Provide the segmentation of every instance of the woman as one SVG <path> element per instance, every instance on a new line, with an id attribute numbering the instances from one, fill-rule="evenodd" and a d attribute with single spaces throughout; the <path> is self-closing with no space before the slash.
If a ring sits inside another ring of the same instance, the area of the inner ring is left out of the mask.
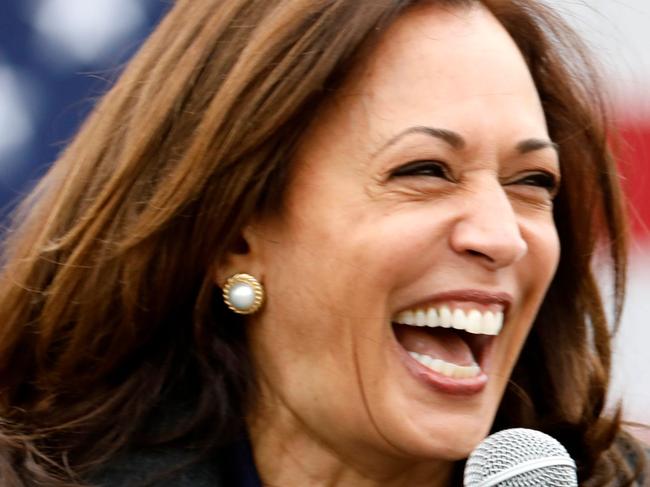
<path id="1" fill-rule="evenodd" d="M 622 433 L 619 418 L 602 414 L 611 360 L 606 315 L 590 266 L 595 245 L 608 244 L 615 276 L 616 322 L 620 314 L 625 273 L 625 232 L 616 172 L 606 147 L 606 126 L 596 83 L 577 40 L 547 8 L 525 1 L 180 0 L 21 209 L 7 243 L 1 290 L 2 485 L 256 485 L 296 485 L 383 486 L 457 485 L 465 457 L 489 431 L 514 426 L 540 428 L 563 442 L 577 463 L 583 485 L 625 485 L 642 481 L 639 447 Z"/>

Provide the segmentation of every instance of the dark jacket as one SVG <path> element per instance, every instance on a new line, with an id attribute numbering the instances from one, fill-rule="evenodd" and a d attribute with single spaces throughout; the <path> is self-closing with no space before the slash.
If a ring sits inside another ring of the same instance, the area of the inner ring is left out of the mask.
<path id="1" fill-rule="evenodd" d="M 90 479 L 91 484 L 102 487 L 262 487 L 256 471 L 250 447 L 247 441 L 242 441 L 197 461 L 195 455 L 181 449 L 171 450 L 153 450 L 146 453 L 130 453 L 117 458 L 97 474 Z M 650 449 L 646 449 L 644 454 L 633 441 L 626 436 L 621 436 L 613 448 L 625 459 L 630 472 L 634 472 L 638 466 L 645 464 L 645 475 L 634 483 L 632 487 L 650 487 Z"/>
<path id="2" fill-rule="evenodd" d="M 146 452 L 128 453 L 118 457 L 88 479 L 90 485 L 103 487 L 261 487 L 248 442 L 242 441 L 203 457 L 197 457 L 196 453 L 181 449 L 150 450 Z"/>

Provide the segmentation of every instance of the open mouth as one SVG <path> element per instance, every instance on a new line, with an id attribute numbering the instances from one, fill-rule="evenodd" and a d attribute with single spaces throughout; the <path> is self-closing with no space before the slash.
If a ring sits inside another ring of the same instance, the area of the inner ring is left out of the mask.
<path id="1" fill-rule="evenodd" d="M 392 318 L 393 330 L 398 343 L 413 360 L 432 373 L 431 375 L 459 381 L 475 379 L 484 376 L 492 344 L 502 329 L 504 316 L 504 306 L 482 306 L 464 302 L 462 307 L 451 307 L 446 305 L 402 311 Z"/>

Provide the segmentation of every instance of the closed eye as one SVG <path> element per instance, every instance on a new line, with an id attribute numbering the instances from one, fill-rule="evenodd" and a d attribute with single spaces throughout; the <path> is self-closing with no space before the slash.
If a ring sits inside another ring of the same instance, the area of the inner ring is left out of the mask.
<path id="1" fill-rule="evenodd" d="M 545 189 L 554 197 L 559 188 L 559 181 L 557 177 L 551 173 L 543 171 L 538 172 L 529 173 L 508 184 L 513 185 L 513 184 L 539 187 Z"/>
<path id="2" fill-rule="evenodd" d="M 427 176 L 448 179 L 452 179 L 449 171 L 445 164 L 439 161 L 425 160 L 420 160 L 416 161 L 412 161 L 392 171 L 390 178 L 409 176 Z"/>

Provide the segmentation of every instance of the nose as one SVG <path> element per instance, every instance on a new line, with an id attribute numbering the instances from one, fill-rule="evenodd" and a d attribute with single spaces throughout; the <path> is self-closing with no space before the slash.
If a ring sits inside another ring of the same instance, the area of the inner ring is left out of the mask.
<path id="1" fill-rule="evenodd" d="M 454 251 L 478 261 L 484 266 L 492 270 L 509 266 L 522 258 L 528 250 L 528 245 L 522 236 L 518 219 L 512 204 L 502 186 L 498 181 L 492 181 L 488 184 L 484 184 L 463 198 L 460 217 L 455 222 L 450 238 L 452 247 Z"/>

